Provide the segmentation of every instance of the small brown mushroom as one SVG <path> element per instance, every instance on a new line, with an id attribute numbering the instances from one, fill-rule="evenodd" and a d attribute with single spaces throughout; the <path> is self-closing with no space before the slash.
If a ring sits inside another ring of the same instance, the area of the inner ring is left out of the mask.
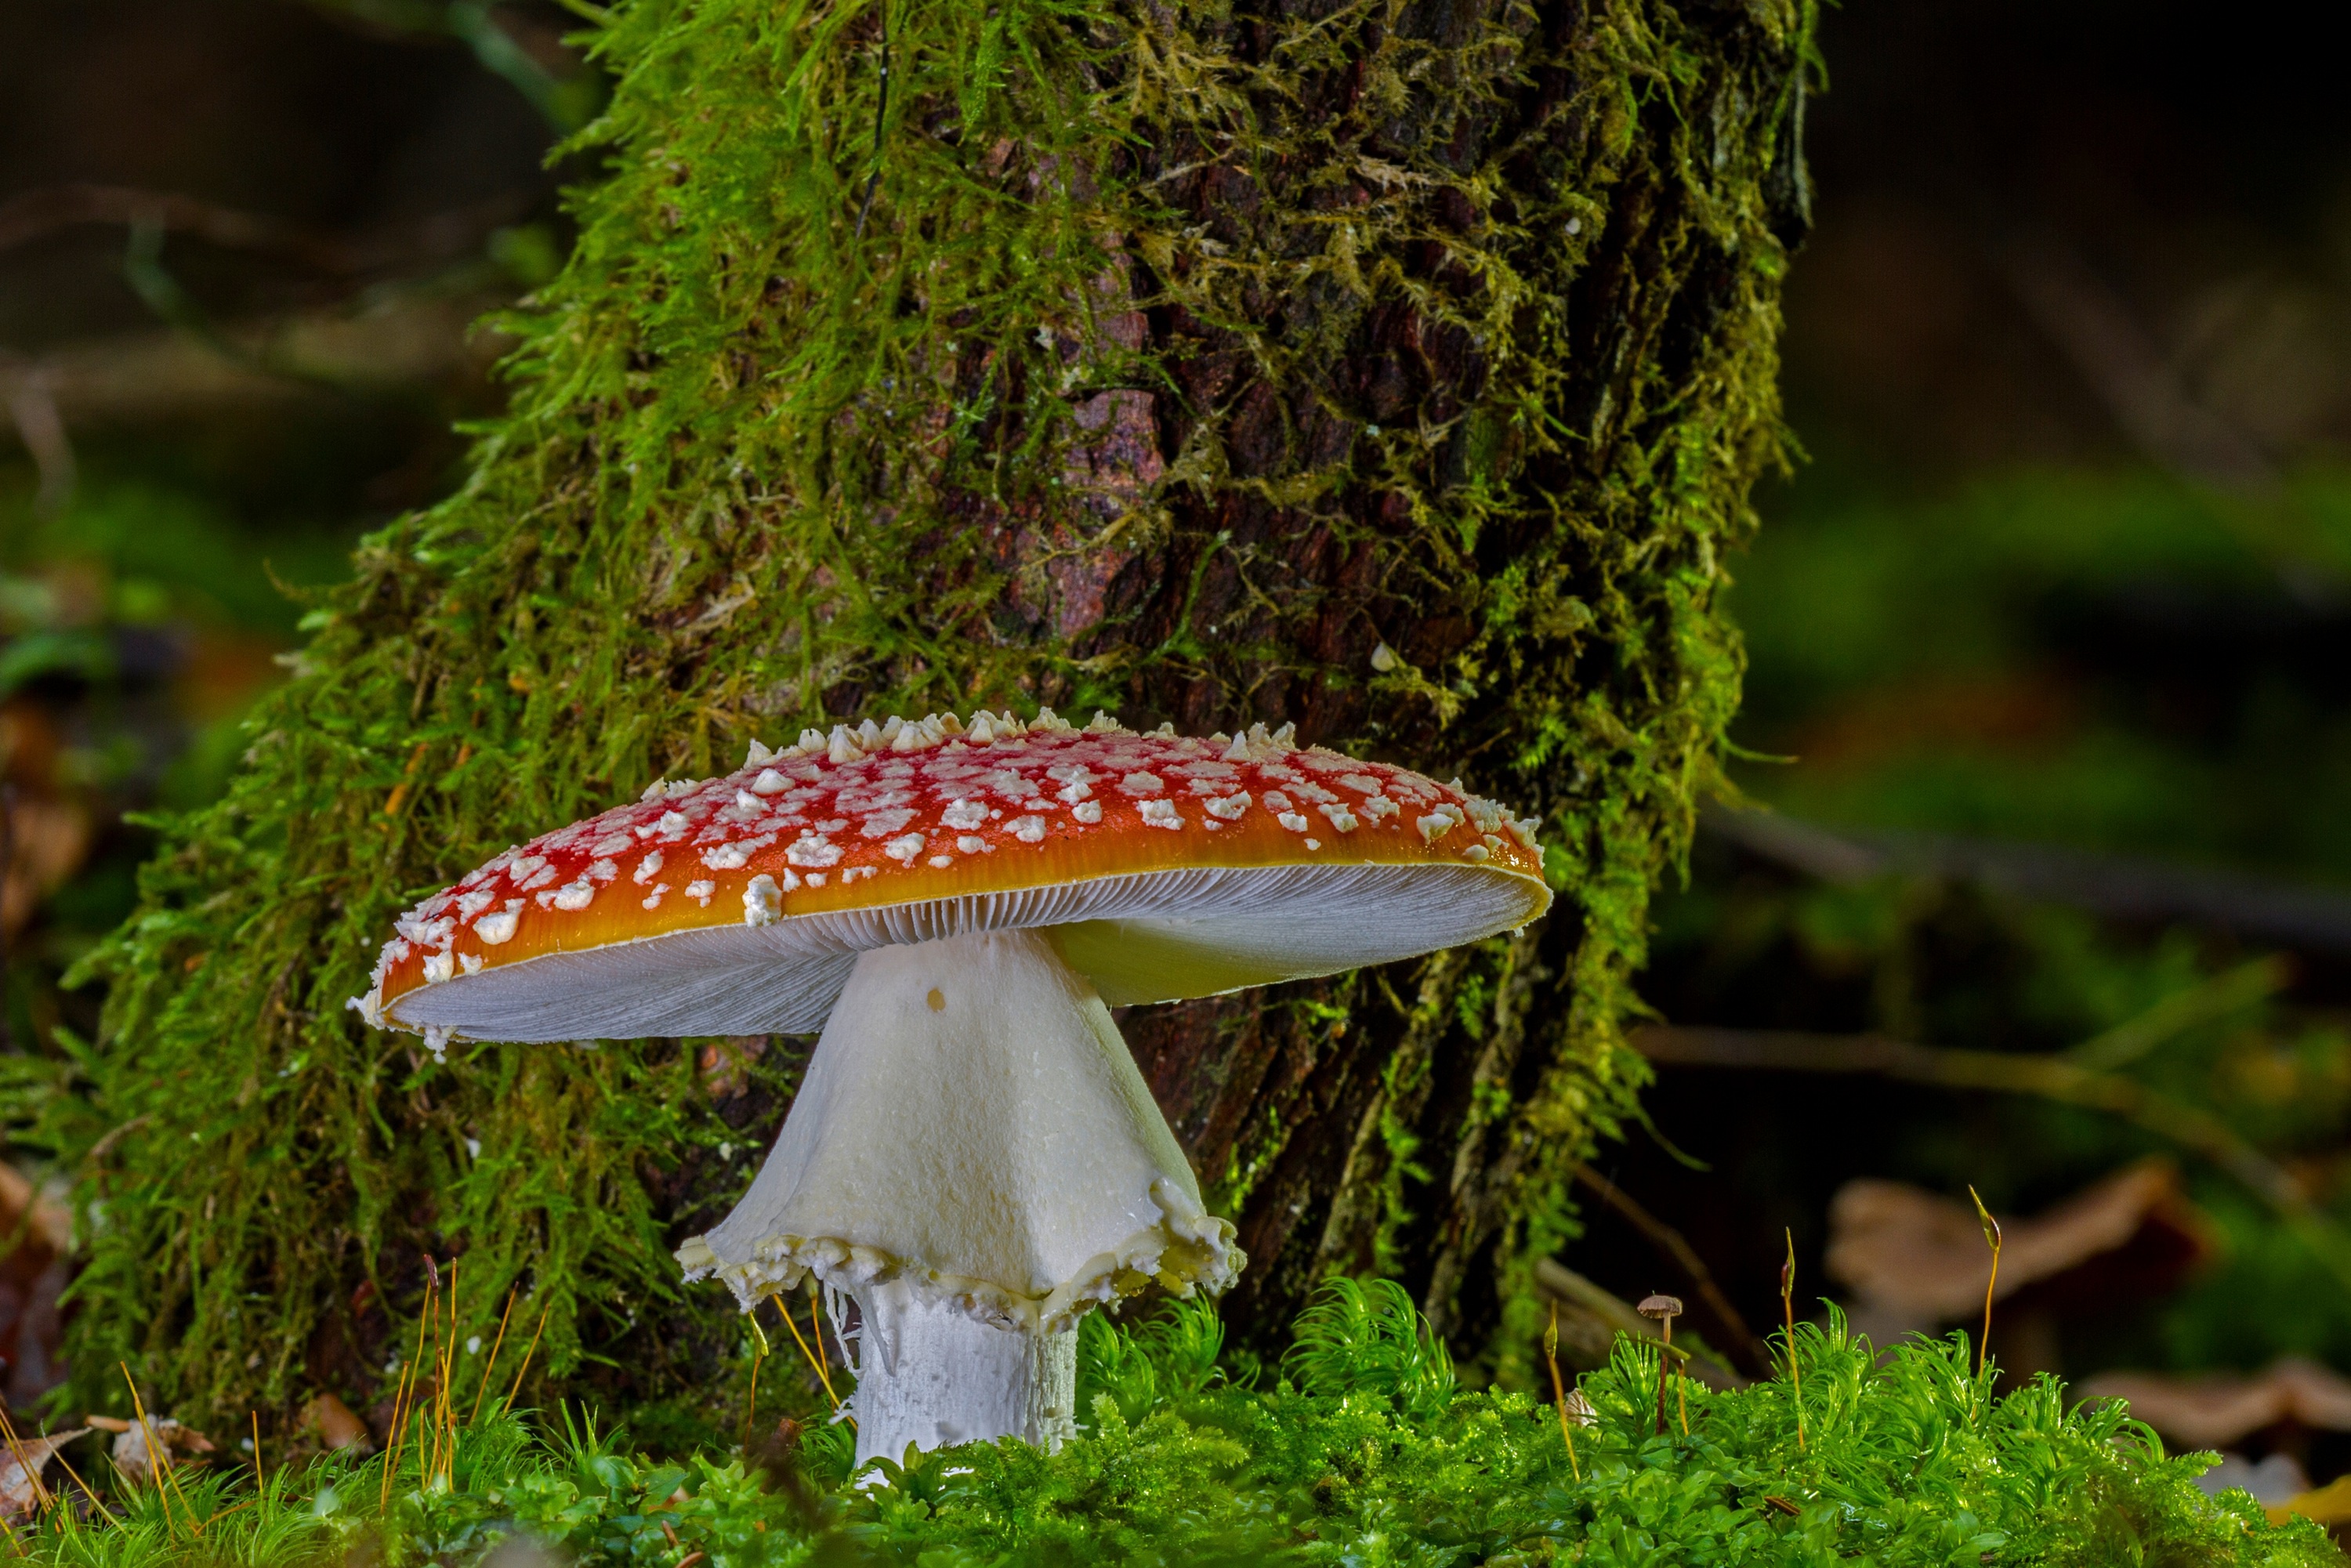
<path id="1" fill-rule="evenodd" d="M 1542 1305 L 1558 1310 L 1560 1334 L 1559 1356 L 1562 1366 L 1587 1372 L 1606 1366 L 1619 1333 L 1643 1337 L 1648 1327 L 1630 1301 L 1614 1296 L 1587 1278 L 1548 1258 L 1538 1260 L 1534 1278 Z M 1676 1346 L 1676 1358 L 1686 1375 L 1705 1386 L 1719 1391 L 1748 1386 L 1748 1381 L 1725 1362 L 1701 1350 Z"/>
<path id="2" fill-rule="evenodd" d="M 1662 1436 L 1666 1430 L 1665 1396 L 1667 1362 L 1670 1358 L 1672 1320 L 1683 1312 L 1684 1305 L 1679 1298 L 1663 1294 L 1652 1294 L 1636 1304 L 1635 1312 L 1659 1324 L 1662 1347 L 1659 1368 L 1658 1400 L 1656 1433 Z M 1680 1394 L 1681 1422 L 1686 1435 L 1687 1428 L 1685 1394 Z"/>

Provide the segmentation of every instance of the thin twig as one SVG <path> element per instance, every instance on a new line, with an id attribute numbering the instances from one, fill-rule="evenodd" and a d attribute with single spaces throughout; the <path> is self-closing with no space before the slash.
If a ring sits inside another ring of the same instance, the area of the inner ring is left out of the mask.
<path id="1" fill-rule="evenodd" d="M 1889 873 L 1966 882 L 2032 901 L 2053 903 L 2124 920 L 2188 921 L 2221 926 L 2252 942 L 2326 954 L 2351 954 L 2351 898 L 2338 892 L 2145 858 L 1953 836 L 1826 829 L 1772 812 L 1708 808 L 1700 814 L 1701 830 L 1770 862 L 1834 885 L 1854 885 Z"/>
<path id="2" fill-rule="evenodd" d="M 1587 1164 L 1579 1164 L 1573 1170 L 1573 1178 L 1590 1187 L 1604 1204 L 1631 1224 L 1679 1267 L 1728 1337 L 1725 1353 L 1738 1346 L 1743 1370 L 1759 1376 L 1768 1375 L 1768 1360 L 1758 1352 L 1761 1343 L 1719 1286 L 1702 1259 L 1679 1230 L 1659 1219 L 1634 1197 Z"/>
<path id="3" fill-rule="evenodd" d="M 2274 497 L 2283 493 L 2284 482 L 2270 455 L 2242 430 L 2199 402 L 2179 378 L 2169 356 L 2120 296 L 2064 238 L 2052 231 L 2021 234 L 1991 251 L 1991 257 L 2015 297 L 2100 399 L 2124 434 L 2153 462 L 2192 483 L 2231 495 Z"/>
<path id="4" fill-rule="evenodd" d="M 457 1347 L 456 1337 L 460 1325 L 458 1309 L 458 1260 L 452 1259 L 447 1302 L 447 1327 L 441 1344 L 441 1377 L 435 1398 L 434 1474 L 453 1477 L 455 1444 L 455 1428 L 454 1419 L 454 1364 Z"/>
<path id="5" fill-rule="evenodd" d="M 1876 1036 L 1687 1027 L 1651 1027 L 1636 1031 L 1632 1042 L 1648 1060 L 1660 1064 L 1770 1071 L 1871 1074 L 1936 1086 L 2032 1095 L 2117 1115 L 2203 1156 L 2267 1203 L 2346 1289 L 2351 1289 L 2351 1235 L 2314 1204 L 2293 1176 L 2215 1116 L 2121 1075 L 2094 1071 L 2066 1058 L 1928 1047 Z"/>
<path id="6" fill-rule="evenodd" d="M 223 248 L 274 252 L 323 271 L 347 275 L 457 256 L 478 243 L 481 235 L 526 214 L 533 199 L 527 191 L 511 191 L 362 236 L 326 235 L 268 216 L 222 206 L 179 193 L 92 183 L 70 183 L 33 189 L 0 203 L 0 251 L 78 225 L 152 223 L 171 233 L 193 235 Z"/>
<path id="7" fill-rule="evenodd" d="M 131 1133 L 146 1124 L 152 1118 L 152 1113 L 142 1112 L 116 1125 L 100 1137 L 83 1156 L 84 1165 L 94 1166 L 111 1151 L 114 1146 Z"/>
<path id="8" fill-rule="evenodd" d="M 96 1495 L 92 1490 L 74 1468 L 60 1448 L 53 1455 L 65 1469 L 69 1478 L 83 1491 L 86 1498 L 110 1523 L 120 1524 L 120 1520 Z"/>
<path id="9" fill-rule="evenodd" d="M 406 1399 L 412 1391 L 421 1394 L 421 1382 L 414 1377 L 415 1372 L 423 1365 L 425 1330 L 433 1316 L 437 1293 L 434 1280 L 429 1279 L 423 1312 L 420 1316 L 417 1347 L 410 1365 L 404 1369 L 402 1388 L 396 1398 L 390 1448 L 387 1454 L 383 1485 L 383 1506 L 388 1508 L 389 1492 L 407 1433 Z"/>
<path id="10" fill-rule="evenodd" d="M 388 1445 L 380 1489 L 380 1513 L 388 1509 L 390 1490 L 402 1427 L 402 1416 L 415 1363 L 412 1361 L 402 1366 L 400 1383 L 396 1390 L 394 1407 L 388 1435 Z"/>
<path id="11" fill-rule="evenodd" d="M 207 1525 L 256 1505 L 260 1500 L 256 1498 L 251 1499 L 217 1511 L 204 1521 Z"/>

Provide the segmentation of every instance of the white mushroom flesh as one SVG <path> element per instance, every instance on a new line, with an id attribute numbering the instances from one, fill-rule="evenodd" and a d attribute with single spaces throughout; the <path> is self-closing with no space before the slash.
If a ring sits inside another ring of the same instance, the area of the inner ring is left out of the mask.
<path id="1" fill-rule="evenodd" d="M 747 1307 L 810 1275 L 856 1299 L 866 1324 L 857 1408 L 861 1457 L 1015 1434 L 1050 1443 L 1064 1432 L 1071 1399 L 1057 1380 L 1074 1350 L 1056 1346 L 1087 1309 L 1157 1282 L 1178 1293 L 1225 1289 L 1243 1263 L 1229 1224 L 1205 1212 L 1195 1178 L 1098 993 L 1061 958 L 1050 932 L 1007 930 L 874 949 L 860 956 L 825 1029 L 775 1149 L 745 1198 L 719 1227 L 679 1249 L 689 1278 L 721 1277 Z"/>

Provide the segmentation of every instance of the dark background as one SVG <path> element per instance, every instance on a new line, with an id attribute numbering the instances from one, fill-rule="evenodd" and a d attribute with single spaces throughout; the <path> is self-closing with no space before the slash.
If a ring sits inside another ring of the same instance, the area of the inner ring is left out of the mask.
<path id="1" fill-rule="evenodd" d="M 1799 1031 L 1833 1053 L 1863 1038 L 2044 1059 L 2122 1025 L 2156 1038 L 2115 1072 L 2218 1119 L 2321 1211 L 2349 1219 L 2351 1039 L 2351 148 L 2334 40 L 2288 30 L 2282 8 L 1870 0 L 1823 15 L 1831 89 L 1807 110 L 1816 225 L 1787 295 L 1786 402 L 1802 460 L 1758 499 L 1766 528 L 1736 575 L 1753 660 L 1735 779 L 1752 808 L 1710 815 L 1685 885 L 1662 901 L 1646 993 L 1665 1028 Z M 11 793 L 4 1051 L 31 1078 L 90 1034 L 99 998 L 60 981 L 130 904 L 147 834 L 122 814 L 201 804 L 235 763 L 240 716 L 298 642 L 304 587 L 333 581 L 358 536 L 458 482 L 465 447 L 452 423 L 496 405 L 496 333 L 466 326 L 549 277 L 567 240 L 552 147 L 592 113 L 601 87 L 552 2 L 477 6 L 414 0 L 6 0 L 0 16 L 0 767 Z M 2351 1288 L 2266 1197 L 2146 1119 L 1855 1071 L 1830 1074 L 1666 1064 L 1647 1102 L 1654 1122 L 1599 1162 L 1649 1224 L 1598 1203 L 1566 1263 L 1623 1296 L 1696 1288 L 1674 1229 L 1751 1327 L 1777 1321 L 1783 1233 L 1794 1238 L 1799 1308 L 1829 1295 L 1894 1324 L 1829 1266 L 1835 1195 L 1854 1177 L 1887 1178 L 1954 1201 L 1972 1184 L 2021 1239 L 2039 1215 L 2143 1158 L 2170 1162 L 2176 1200 L 2123 1243 L 2064 1260 L 2001 1310 L 1994 1349 L 2015 1370 L 2257 1373 L 2287 1354 L 2351 1369 Z M 2231 1439 L 2246 1454 L 2290 1453 L 2320 1479 L 2351 1461 L 2322 1425 L 2290 1419 Z M 26 1252 L 5 1284 L 35 1328 L 62 1273 Z M 16 1354 L 12 1395 L 37 1391 L 39 1362 Z"/>

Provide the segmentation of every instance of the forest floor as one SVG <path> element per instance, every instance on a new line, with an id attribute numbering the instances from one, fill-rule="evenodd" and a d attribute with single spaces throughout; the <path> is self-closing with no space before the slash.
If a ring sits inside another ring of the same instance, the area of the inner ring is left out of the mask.
<path id="1" fill-rule="evenodd" d="M 657 1458 L 578 1412 L 458 1414 L 459 1399 L 418 1399 L 390 1454 L 182 1472 L 101 1500 L 76 1469 L 30 1499 L 10 1534 L 19 1557 L 60 1565 L 573 1563 L 729 1568 L 813 1563 L 1451 1563 L 1991 1564 L 2197 1563 L 2279 1567 L 2341 1562 L 2323 1528 L 2306 1517 L 2274 1521 L 2242 1491 L 2209 1498 L 2195 1484 L 2211 1456 L 2173 1456 L 2118 1406 L 2069 1409 L 2061 1385 L 2042 1377 L 2001 1398 L 1964 1337 L 1914 1341 L 1882 1358 L 1838 1321 L 1794 1327 L 1792 1376 L 1722 1394 L 1659 1372 L 1657 1347 L 1623 1338 L 1609 1365 L 1582 1377 L 1568 1417 L 1523 1394 L 1460 1390 L 1443 1348 L 1395 1287 L 1343 1285 L 1324 1292 L 1270 1388 L 1225 1366 L 1214 1312 L 1192 1307 L 1131 1330 L 1090 1317 L 1081 1352 L 1082 1435 L 1050 1456 L 1020 1443 L 941 1450 L 852 1478 L 848 1424 L 786 1420 L 748 1450 Z"/>

